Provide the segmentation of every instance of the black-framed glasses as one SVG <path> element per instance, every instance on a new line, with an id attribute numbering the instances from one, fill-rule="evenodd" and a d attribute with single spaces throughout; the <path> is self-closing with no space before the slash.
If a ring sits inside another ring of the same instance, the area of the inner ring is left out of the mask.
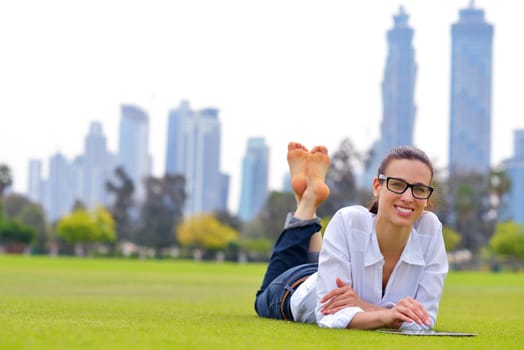
<path id="1" fill-rule="evenodd" d="M 431 195 L 433 191 L 433 187 L 421 184 L 411 184 L 403 180 L 398 178 L 390 177 L 380 174 L 378 177 L 379 180 L 385 180 L 387 189 L 392 192 L 398 194 L 402 194 L 409 188 L 411 188 L 411 192 L 414 198 L 421 199 L 428 199 Z"/>

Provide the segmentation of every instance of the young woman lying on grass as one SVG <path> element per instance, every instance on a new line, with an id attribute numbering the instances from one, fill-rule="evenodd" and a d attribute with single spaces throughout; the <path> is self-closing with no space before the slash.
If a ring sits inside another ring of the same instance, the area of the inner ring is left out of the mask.
<path id="1" fill-rule="evenodd" d="M 261 286 L 256 295 L 255 309 L 259 316 L 310 323 L 316 322 L 320 327 L 369 329 L 386 328 L 417 330 L 434 328 L 448 266 L 442 233 L 442 225 L 434 214 L 425 210 L 433 190 L 430 185 L 433 175 L 433 167 L 425 153 L 415 147 L 405 146 L 394 148 L 383 160 L 373 181 L 374 203 L 368 208 L 356 205 L 343 208 L 335 212 L 322 237 L 320 222 L 315 210 L 329 195 L 329 188 L 324 181 L 330 161 L 326 147 L 316 146 L 310 152 L 302 144 L 290 142 L 287 157 L 291 175 L 291 181 L 297 202 L 297 209 L 288 215 L 283 231 L 276 243 Z"/>

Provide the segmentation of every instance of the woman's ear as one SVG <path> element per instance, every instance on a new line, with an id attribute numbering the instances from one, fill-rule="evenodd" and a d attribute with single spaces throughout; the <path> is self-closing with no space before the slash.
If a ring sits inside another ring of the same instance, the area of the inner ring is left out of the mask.
<path id="1" fill-rule="evenodd" d="M 376 177 L 374 177 L 373 182 L 373 193 L 374 197 L 377 197 L 378 195 L 380 183 L 379 179 Z"/>

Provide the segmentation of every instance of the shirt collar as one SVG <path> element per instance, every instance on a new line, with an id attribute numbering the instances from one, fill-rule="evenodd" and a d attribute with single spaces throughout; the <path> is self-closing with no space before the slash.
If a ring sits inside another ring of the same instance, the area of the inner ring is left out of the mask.
<path id="1" fill-rule="evenodd" d="M 367 267 L 375 264 L 379 262 L 384 260 L 379 247 L 377 238 L 375 230 L 373 228 L 373 233 L 370 235 L 365 248 L 364 261 L 364 265 Z"/>
<path id="2" fill-rule="evenodd" d="M 423 253 L 420 242 L 420 238 L 418 232 L 413 227 L 407 242 L 400 259 L 408 264 L 425 266 L 425 262 Z"/>
<path id="3" fill-rule="evenodd" d="M 425 265 L 422 248 L 421 248 L 419 235 L 415 228 L 412 228 L 408 240 L 400 258 L 403 261 L 409 264 L 416 265 Z M 373 229 L 373 233 L 370 237 L 366 247 L 366 253 L 364 259 L 364 263 L 366 267 L 378 263 L 384 259 L 380 251 L 376 234 L 376 233 Z"/>

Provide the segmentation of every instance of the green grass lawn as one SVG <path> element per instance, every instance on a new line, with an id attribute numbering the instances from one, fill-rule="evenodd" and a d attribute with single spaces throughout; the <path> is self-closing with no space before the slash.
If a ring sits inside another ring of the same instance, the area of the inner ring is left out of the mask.
<path id="1" fill-rule="evenodd" d="M 384 334 L 368 331 L 319 329 L 316 325 L 303 324 L 259 318 L 253 310 L 254 295 L 262 279 L 265 266 L 260 264 L 198 263 L 168 260 L 154 261 L 34 257 L 0 255 L 0 349 L 263 349 L 425 349 L 521 349 L 524 345 L 524 273 L 453 272 L 448 275 L 436 329 L 476 332 L 477 337 L 414 337 Z"/>

